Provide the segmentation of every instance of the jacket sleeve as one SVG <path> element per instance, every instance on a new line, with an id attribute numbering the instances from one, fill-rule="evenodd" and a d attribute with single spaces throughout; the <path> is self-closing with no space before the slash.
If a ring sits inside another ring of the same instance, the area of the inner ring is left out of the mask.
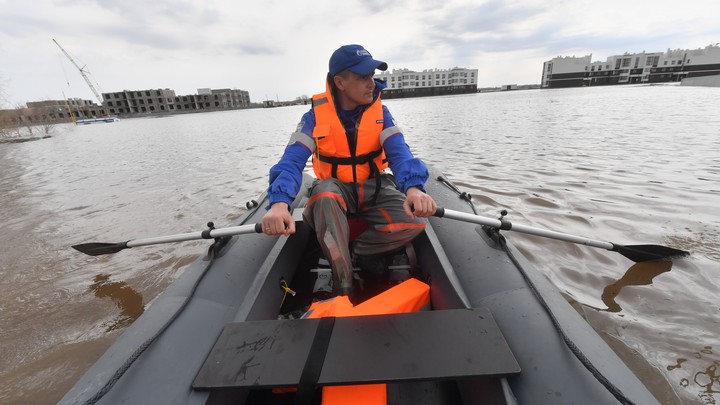
<path id="1" fill-rule="evenodd" d="M 312 134 L 315 123 L 314 112 L 311 110 L 304 114 L 296 130 L 291 136 L 290 140 L 281 158 L 278 163 L 271 167 L 269 175 L 269 181 L 268 194 L 269 204 L 266 209 L 276 202 L 285 202 L 290 205 L 298 193 L 302 184 L 302 175 L 307 161 L 314 150 L 314 146 Z"/>
<path id="2" fill-rule="evenodd" d="M 403 135 L 386 106 L 383 106 L 384 122 L 384 127 L 382 139 L 384 149 L 389 166 L 392 171 L 399 189 L 401 192 L 406 193 L 408 188 L 415 186 L 425 191 L 424 185 L 429 177 L 428 169 L 422 160 L 415 158 L 406 143 Z"/>

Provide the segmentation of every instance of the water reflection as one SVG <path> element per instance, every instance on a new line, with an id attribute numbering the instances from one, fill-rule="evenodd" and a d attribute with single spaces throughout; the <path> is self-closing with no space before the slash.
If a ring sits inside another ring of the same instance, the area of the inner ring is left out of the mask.
<path id="1" fill-rule="evenodd" d="M 93 292 L 98 298 L 110 297 L 122 312 L 117 317 L 105 325 L 107 331 L 110 331 L 128 326 L 144 312 L 144 305 L 142 295 L 130 287 L 123 281 L 110 281 L 110 275 L 104 274 L 95 275 L 94 283 L 89 286 L 89 290 Z"/>
<path id="2" fill-rule="evenodd" d="M 623 309 L 614 301 L 624 286 L 639 285 L 650 285 L 654 277 L 660 274 L 670 271 L 672 267 L 672 261 L 658 261 L 656 262 L 640 262 L 635 264 L 627 270 L 625 274 L 617 281 L 605 287 L 601 296 L 602 301 L 608 308 L 604 311 L 613 312 L 619 312 Z"/>

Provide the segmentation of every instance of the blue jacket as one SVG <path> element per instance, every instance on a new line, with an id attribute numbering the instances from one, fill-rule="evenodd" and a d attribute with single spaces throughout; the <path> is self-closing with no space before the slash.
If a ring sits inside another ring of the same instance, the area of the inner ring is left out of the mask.
<path id="1" fill-rule="evenodd" d="M 285 202 L 290 205 L 299 191 L 302 183 L 302 174 L 307 161 L 313 152 L 305 145 L 314 143 L 312 136 L 316 121 L 314 112 L 312 108 L 304 114 L 284 153 L 279 162 L 270 169 L 268 195 L 270 205 L 276 202 Z M 389 166 L 392 171 L 399 189 L 404 193 L 411 187 L 415 186 L 424 190 L 424 183 L 428 180 L 429 175 L 426 165 L 420 160 L 414 157 L 405 141 L 402 132 L 397 132 L 385 141 L 383 146 Z M 358 110 L 365 107 L 361 106 L 351 111 L 345 111 L 340 108 L 336 109 L 347 131 L 355 131 L 356 118 L 360 115 Z M 392 116 L 387 107 L 383 104 L 384 128 L 396 125 Z M 385 83 L 376 80 L 375 97 L 386 87 Z"/>

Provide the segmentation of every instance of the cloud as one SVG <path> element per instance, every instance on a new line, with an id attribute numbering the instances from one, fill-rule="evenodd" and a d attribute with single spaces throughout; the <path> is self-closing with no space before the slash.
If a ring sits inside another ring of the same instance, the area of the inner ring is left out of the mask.
<path id="1" fill-rule="evenodd" d="M 320 91 L 329 56 L 339 45 L 358 42 L 366 46 L 376 57 L 389 63 L 390 69 L 403 67 L 417 70 L 460 66 L 479 69 L 479 86 L 490 86 L 511 83 L 537 83 L 543 62 L 557 56 L 593 54 L 593 60 L 624 52 L 663 51 L 669 48 L 694 48 L 720 41 L 720 30 L 715 17 L 720 9 L 715 1 L 699 0 L 681 5 L 643 0 L 633 2 L 609 0 L 600 3 L 583 0 L 521 0 L 516 2 L 465 0 L 398 1 L 382 0 L 313 0 L 238 2 L 215 0 L 158 0 L 151 2 L 132 0 L 36 0 L 32 2 L 0 1 L 0 77 L 6 78 L 8 98 L 24 102 L 44 97 L 57 98 L 65 81 L 53 37 L 87 67 L 106 91 L 169 87 L 184 95 L 203 87 L 226 87 L 248 90 L 253 101 L 261 101 L 267 93 L 286 100 Z M 66 68 L 74 97 L 93 97 L 76 71 Z"/>

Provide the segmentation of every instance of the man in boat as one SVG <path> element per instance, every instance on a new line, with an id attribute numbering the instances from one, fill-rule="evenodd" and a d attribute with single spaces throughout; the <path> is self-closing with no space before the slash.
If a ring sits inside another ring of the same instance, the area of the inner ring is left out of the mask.
<path id="1" fill-rule="evenodd" d="M 356 238 L 352 246 L 353 254 L 361 256 L 373 256 L 398 250 L 422 232 L 425 226 L 425 219 L 436 211 L 436 202 L 424 191 L 424 184 L 429 176 L 426 165 L 412 154 L 390 112 L 380 101 L 380 94 L 386 84 L 373 78 L 376 69 L 387 70 L 387 63 L 373 59 L 371 54 L 360 45 L 345 45 L 336 50 L 330 58 L 325 92 L 313 96 L 311 110 L 304 114 L 279 162 L 270 169 L 268 195 L 270 206 L 262 220 L 263 232 L 268 235 L 289 235 L 295 232 L 295 223 L 288 209 L 302 185 L 302 173 L 309 156 L 313 156 L 313 169 L 318 180 L 313 186 L 304 214 L 304 221 L 315 230 L 321 249 L 332 267 L 334 292 L 338 295 L 350 295 L 353 287 L 352 262 L 348 217 L 363 219 L 369 228 Z M 383 171 L 389 167 L 393 175 Z"/>

